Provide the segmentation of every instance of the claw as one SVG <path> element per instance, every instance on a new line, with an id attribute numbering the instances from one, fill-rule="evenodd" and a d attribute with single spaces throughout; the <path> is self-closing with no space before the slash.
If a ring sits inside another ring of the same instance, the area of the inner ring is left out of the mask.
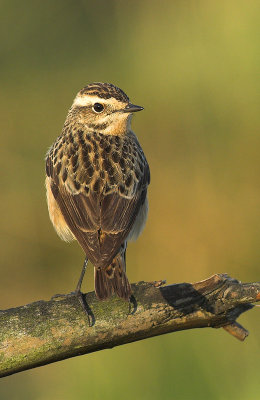
<path id="1" fill-rule="evenodd" d="M 56 294 L 50 298 L 52 299 L 50 300 L 56 301 L 60 298 L 67 299 L 65 298 L 73 296 L 77 297 L 82 308 L 87 317 L 89 327 L 93 326 L 94 324 L 94 316 L 90 308 L 86 302 L 83 294 L 80 290 L 76 290 L 67 294 Z"/>
<path id="2" fill-rule="evenodd" d="M 91 310 L 85 300 L 85 298 L 83 294 L 80 290 L 76 290 L 74 293 L 74 294 L 78 299 L 81 305 L 83 310 L 87 317 L 88 321 L 89 328 L 90 327 L 94 325 L 94 316 Z"/>

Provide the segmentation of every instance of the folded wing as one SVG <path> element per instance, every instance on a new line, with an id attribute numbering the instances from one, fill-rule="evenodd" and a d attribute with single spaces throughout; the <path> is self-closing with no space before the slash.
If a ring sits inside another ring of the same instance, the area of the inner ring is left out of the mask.
<path id="1" fill-rule="evenodd" d="M 51 159 L 47 156 L 46 165 L 46 169 L 49 182 L 53 196 L 69 228 L 76 238 L 88 257 L 95 266 L 104 268 L 110 264 L 115 256 L 118 252 L 121 245 L 127 237 L 132 227 L 140 209 L 145 200 L 150 177 L 148 164 L 144 156 L 142 159 L 142 172 L 139 171 L 138 181 L 133 187 L 130 194 L 126 191 L 122 191 L 120 185 L 113 185 L 108 192 L 106 189 L 107 181 L 104 179 L 97 193 L 90 184 L 88 193 L 85 192 L 84 185 L 80 185 L 76 193 L 63 183 L 59 173 L 53 164 Z"/>

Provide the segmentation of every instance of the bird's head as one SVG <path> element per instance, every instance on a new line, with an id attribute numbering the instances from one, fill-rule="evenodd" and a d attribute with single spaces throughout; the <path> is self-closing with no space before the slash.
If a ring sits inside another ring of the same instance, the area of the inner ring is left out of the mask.
<path id="1" fill-rule="evenodd" d="M 92 83 L 82 89 L 77 95 L 74 101 L 70 112 L 77 118 L 79 122 L 87 126 L 90 130 L 99 132 L 104 134 L 121 135 L 127 132 L 130 128 L 132 113 L 143 110 L 143 107 L 131 104 L 128 97 L 121 89 L 111 84 L 105 83 Z"/>

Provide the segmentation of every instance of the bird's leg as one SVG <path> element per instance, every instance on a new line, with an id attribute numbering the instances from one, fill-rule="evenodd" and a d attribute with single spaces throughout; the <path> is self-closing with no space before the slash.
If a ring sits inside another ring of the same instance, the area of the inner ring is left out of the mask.
<path id="1" fill-rule="evenodd" d="M 87 316 L 89 325 L 90 326 L 92 325 L 90 319 L 90 317 L 93 317 L 92 313 L 85 300 L 82 292 L 81 291 L 82 282 L 85 274 L 88 261 L 88 260 L 87 256 L 84 261 L 83 267 L 81 272 L 79 280 L 76 287 L 75 294 L 78 298 L 81 305 L 84 311 Z"/>
<path id="2" fill-rule="evenodd" d="M 83 267 L 81 273 L 75 292 L 77 293 L 81 292 L 81 287 L 83 279 L 85 274 L 88 261 L 88 260 L 87 256 L 84 261 Z"/>
<path id="3" fill-rule="evenodd" d="M 88 261 L 88 260 L 87 256 L 84 261 L 83 267 L 80 276 L 79 280 L 76 287 L 75 291 L 68 294 L 57 294 L 53 296 L 52 297 L 53 300 L 57 298 L 65 298 L 68 296 L 75 296 L 78 298 L 81 305 L 83 309 L 85 314 L 87 315 L 89 326 L 91 326 L 90 315 L 93 321 L 94 317 L 84 298 L 83 294 L 81 291 L 82 282 L 84 277 Z"/>
<path id="4" fill-rule="evenodd" d="M 136 312 L 137 308 L 137 303 L 136 299 L 133 294 L 132 294 L 129 299 L 128 301 L 129 307 L 128 312 L 129 316 L 130 314 L 134 314 Z"/>

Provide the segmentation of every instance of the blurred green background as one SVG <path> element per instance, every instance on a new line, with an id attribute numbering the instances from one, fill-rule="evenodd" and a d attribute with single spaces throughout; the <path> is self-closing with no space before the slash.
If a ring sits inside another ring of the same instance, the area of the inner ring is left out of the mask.
<path id="1" fill-rule="evenodd" d="M 13 307 L 74 290 L 83 260 L 83 254 L 77 243 L 69 245 L 59 240 L 49 221 L 45 199 L 44 176 L 44 157 L 48 148 L 59 134 L 71 103 L 78 90 L 91 81 L 113 82 L 127 92 L 132 101 L 145 107 L 145 111 L 134 117 L 133 125 L 150 163 L 152 178 L 149 194 L 150 210 L 147 226 L 138 242 L 128 247 L 128 275 L 131 281 L 167 279 L 168 283 L 198 281 L 218 272 L 225 272 L 242 281 L 259 281 L 260 238 L 259 87 L 259 6 L 257 1 L 223 0 L 212 2 L 206 0 L 168 1 L 83 1 L 57 0 L 36 1 L 1 0 L 0 8 L 1 206 L 1 308 Z M 2 379 L 0 386 L 0 398 L 14 400 L 127 399 L 217 399 L 255 400 L 259 398 L 260 385 L 259 372 L 259 308 L 256 307 L 238 320 L 251 332 L 245 344 L 237 341 L 222 330 L 202 329 L 171 334 L 68 360 Z M 93 270 L 91 266 L 84 282 L 84 290 L 93 290 Z"/>

